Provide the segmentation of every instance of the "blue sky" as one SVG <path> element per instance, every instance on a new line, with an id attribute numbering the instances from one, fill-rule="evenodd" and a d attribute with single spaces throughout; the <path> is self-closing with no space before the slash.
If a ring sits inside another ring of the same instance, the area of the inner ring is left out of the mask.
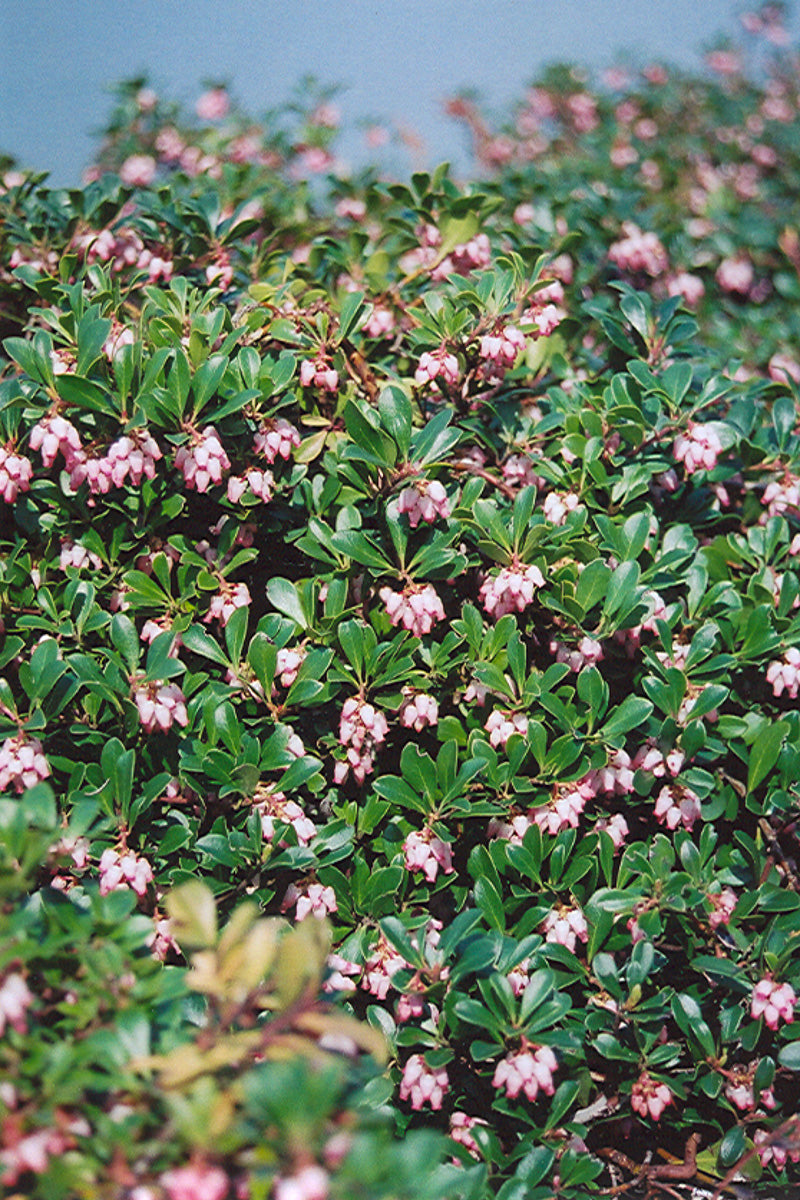
<path id="1" fill-rule="evenodd" d="M 442 113 L 442 98 L 463 86 L 473 87 L 497 109 L 515 97 L 544 63 L 561 59 L 602 67 L 626 52 L 638 63 L 661 58 L 686 66 L 699 63 L 699 53 L 719 32 L 736 33 L 738 15 L 747 5 L 726 0 L 524 0 L 231 0 L 0 0 L 0 148 L 34 169 L 50 170 L 53 184 L 76 184 L 111 102 L 106 88 L 116 80 L 146 72 L 161 93 L 193 102 L 202 79 L 225 78 L 241 103 L 256 116 L 283 100 L 305 74 L 346 86 L 339 100 L 346 124 L 366 116 L 390 119 L 415 129 L 423 137 L 429 163 L 458 156 L 461 135 Z M 790 25 L 797 33 L 796 13 Z"/>

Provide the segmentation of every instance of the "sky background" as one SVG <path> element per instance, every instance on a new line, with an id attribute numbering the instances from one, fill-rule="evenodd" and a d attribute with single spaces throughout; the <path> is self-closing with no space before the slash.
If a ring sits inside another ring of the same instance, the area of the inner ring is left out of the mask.
<path id="1" fill-rule="evenodd" d="M 599 67 L 624 59 L 640 65 L 655 59 L 693 67 L 718 34 L 738 34 L 738 16 L 748 5 L 725 0 L 456 0 L 203 0 L 0 0 L 0 151 L 14 155 L 23 166 L 50 171 L 52 185 L 77 185 L 112 103 L 107 86 L 145 72 L 161 94 L 193 105 L 204 79 L 226 80 L 238 101 L 254 118 L 287 98 L 305 74 L 344 88 L 338 99 L 345 127 L 365 118 L 385 119 L 412 129 L 423 138 L 426 166 L 446 158 L 458 165 L 463 151 L 463 134 L 442 112 L 442 99 L 465 85 L 475 89 L 491 109 L 502 110 L 546 62 L 567 61 Z M 344 157 L 357 163 L 361 140 L 353 134 L 341 144 Z M 794 11 L 788 24 L 796 36 L 800 23 Z"/>

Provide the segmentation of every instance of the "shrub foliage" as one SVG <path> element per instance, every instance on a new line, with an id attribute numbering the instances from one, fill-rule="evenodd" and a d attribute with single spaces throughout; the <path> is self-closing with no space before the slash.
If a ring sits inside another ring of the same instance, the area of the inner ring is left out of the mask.
<path id="1" fill-rule="evenodd" d="M 0 685 L 0 1039 L 3 1183 L 19 1194 L 53 1197 L 484 1197 L 585 1197 L 622 1178 L 789 1177 L 800 1153 L 796 1113 L 800 1045 L 792 1025 L 800 960 L 797 841 L 800 764 L 800 448 L 797 345 L 800 250 L 792 221 L 798 172 L 796 59 L 775 50 L 761 76 L 744 73 L 740 48 L 709 55 L 716 78 L 685 78 L 659 67 L 592 89 L 566 69 L 549 72 L 496 134 L 466 99 L 450 107 L 473 131 L 477 178 L 457 184 L 446 167 L 399 182 L 337 172 L 330 98 L 288 123 L 253 126 L 215 88 L 192 124 L 138 81 L 123 86 L 96 169 L 81 189 L 55 190 L 28 174 L 6 172 L 0 262 L 3 681 Z M 773 5 L 749 23 L 774 43 L 780 26 Z M 667 1157 L 638 1170 L 654 1141 Z"/>

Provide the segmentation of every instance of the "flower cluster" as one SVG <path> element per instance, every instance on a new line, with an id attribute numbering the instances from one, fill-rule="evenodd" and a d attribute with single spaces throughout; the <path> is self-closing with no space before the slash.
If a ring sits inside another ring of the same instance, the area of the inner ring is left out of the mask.
<path id="1" fill-rule="evenodd" d="M 248 587 L 244 582 L 232 583 L 226 580 L 222 580 L 219 592 L 212 596 L 208 611 L 203 620 L 207 623 L 216 619 L 224 627 L 238 608 L 249 606 L 252 601 Z"/>
<path id="2" fill-rule="evenodd" d="M 774 660 L 767 666 L 766 679 L 771 685 L 775 696 L 779 697 L 785 692 L 789 698 L 796 699 L 800 690 L 800 648 L 792 646 L 787 649 L 782 660 Z"/>
<path id="3" fill-rule="evenodd" d="M 295 919 L 300 922 L 310 915 L 320 920 L 324 918 L 330 913 L 337 911 L 337 903 L 335 894 L 332 887 L 316 883 L 311 883 L 301 888 L 292 882 L 288 888 L 281 905 L 281 911 L 285 912 L 295 904 Z"/>
<path id="4" fill-rule="evenodd" d="M 297 802 L 287 799 L 285 793 L 268 788 L 257 792 L 253 807 L 261 816 L 262 835 L 266 841 L 271 841 L 275 833 L 276 822 L 291 826 L 294 830 L 300 845 L 308 845 L 316 835 L 317 831 L 316 825 L 311 821 Z"/>
<path id="5" fill-rule="evenodd" d="M 434 383 L 437 378 L 443 379 L 446 384 L 454 386 L 458 383 L 459 375 L 459 366 L 457 357 L 443 346 L 432 352 L 427 351 L 422 354 L 414 376 L 416 384 L 421 386 Z"/>
<path id="6" fill-rule="evenodd" d="M 0 982 L 0 1037 L 4 1034 L 7 1024 L 20 1033 L 24 1033 L 26 1029 L 26 1012 L 34 1000 L 25 980 L 18 972 L 14 971 L 6 975 Z"/>
<path id="7" fill-rule="evenodd" d="M 293 449 L 300 444 L 300 434 L 297 428 L 287 420 L 279 417 L 263 419 L 254 437 L 254 449 L 256 453 L 263 454 L 269 463 L 273 463 L 277 458 L 289 459 Z"/>
<path id="8" fill-rule="evenodd" d="M 307 655 L 306 650 L 302 647 L 289 648 L 285 647 L 277 650 L 276 661 L 276 672 L 281 686 L 288 688 L 293 684 Z"/>
<path id="9" fill-rule="evenodd" d="M 403 844 L 405 867 L 410 872 L 421 870 L 429 882 L 435 882 L 440 867 L 446 875 L 454 871 L 452 863 L 452 853 L 450 845 L 434 834 L 430 828 L 425 828 L 422 832 L 412 831 L 406 837 Z"/>
<path id="10" fill-rule="evenodd" d="M 658 236 L 652 232 L 644 232 L 630 221 L 623 224 L 623 237 L 611 245 L 608 252 L 609 260 L 621 270 L 633 274 L 644 273 L 653 277 L 663 274 L 669 267 L 668 255 Z"/>
<path id="11" fill-rule="evenodd" d="M 547 942 L 555 943 L 564 946 L 574 954 L 578 940 L 584 943 L 588 940 L 588 929 L 585 916 L 579 908 L 563 906 L 558 906 L 549 913 L 542 924 L 541 928 Z"/>
<path id="12" fill-rule="evenodd" d="M 403 727 L 413 729 L 418 732 L 428 726 L 435 726 L 438 721 L 438 703 L 432 695 L 410 692 L 405 698 L 400 710 L 400 722 Z"/>
<path id="13" fill-rule="evenodd" d="M 303 387 L 314 386 L 324 391 L 334 393 L 338 389 L 339 381 L 338 372 L 324 355 L 320 355 L 315 359 L 306 359 L 301 362 L 300 369 L 300 381 Z"/>
<path id="14" fill-rule="evenodd" d="M 420 637 L 430 632 L 436 622 L 444 619 L 445 613 L 441 600 L 432 584 L 419 585 L 409 584 L 399 594 L 388 587 L 381 588 L 379 594 L 392 624 L 396 626 L 401 625 L 415 636 Z"/>
<path id="15" fill-rule="evenodd" d="M 132 679 L 132 698 L 136 706 L 143 729 L 149 733 L 157 729 L 166 732 L 175 724 L 185 728 L 188 724 L 188 716 L 184 694 L 177 684 L 173 683 Z"/>
<path id="16" fill-rule="evenodd" d="M 412 1109 L 419 1110 L 427 1103 L 434 1110 L 441 1109 L 444 1095 L 449 1089 L 448 1073 L 444 1067 L 430 1068 L 421 1054 L 416 1054 L 411 1056 L 404 1066 L 399 1094 L 401 1099 L 410 1101 Z"/>
<path id="17" fill-rule="evenodd" d="M 31 450 L 41 452 L 42 461 L 45 468 L 51 467 L 59 453 L 63 456 L 67 471 L 71 471 L 74 464 L 82 449 L 79 433 L 69 420 L 58 414 L 51 414 L 41 419 L 31 430 L 29 444 Z"/>
<path id="18" fill-rule="evenodd" d="M 230 469 L 230 462 L 216 431 L 212 426 L 208 426 L 202 432 L 192 431 L 189 442 L 179 447 L 175 454 L 175 466 L 183 475 L 188 488 L 195 489 L 200 493 L 206 492 L 211 484 L 219 484 L 225 471 Z"/>
<path id="19" fill-rule="evenodd" d="M 509 567 L 503 567 L 496 575 L 488 576 L 479 589 L 479 596 L 486 612 L 498 618 L 514 611 L 521 612 L 532 603 L 536 588 L 545 586 L 545 580 L 539 568 L 533 565 L 516 565 Z"/>
<path id="20" fill-rule="evenodd" d="M 12 787 L 18 794 L 50 776 L 50 769 L 43 752 L 42 744 L 38 739 L 30 737 L 23 732 L 5 740 L 0 748 L 0 792 L 5 792 Z"/>
<path id="21" fill-rule="evenodd" d="M 142 897 L 146 894 L 148 885 L 154 880 L 152 868 L 149 862 L 128 849 L 121 851 L 108 847 L 101 856 L 99 864 L 100 880 L 99 889 L 101 895 L 106 895 L 115 890 L 129 888 L 135 892 L 137 896 Z"/>
<path id="22" fill-rule="evenodd" d="M 433 523 L 437 518 L 447 519 L 450 515 L 448 500 L 444 487 L 437 481 L 421 480 L 402 490 L 398 498 L 398 513 L 406 513 L 411 528 L 416 529 L 421 520 L 429 524 Z"/>
<path id="23" fill-rule="evenodd" d="M 27 457 L 18 454 L 8 446 L 0 446 L 0 495 L 5 502 L 11 504 L 16 500 L 19 493 L 28 491 L 33 473 L 32 464 Z"/>
<path id="24" fill-rule="evenodd" d="M 580 816 L 586 805 L 595 795 L 595 790 L 588 778 L 574 783 L 554 785 L 550 799 L 547 804 L 532 809 L 529 814 L 539 828 L 553 836 L 568 828 L 577 828 Z"/>
<path id="25" fill-rule="evenodd" d="M 723 449 L 717 432 L 709 425 L 689 423 L 686 434 L 678 435 L 673 446 L 673 455 L 676 461 L 683 462 L 685 472 L 688 476 L 700 469 L 710 470 L 714 468 Z"/>
<path id="26" fill-rule="evenodd" d="M 672 1093 L 667 1085 L 652 1078 L 645 1070 L 633 1085 L 631 1096 L 631 1106 L 634 1111 L 643 1117 L 658 1121 L 666 1108 L 674 1102 Z"/>
<path id="27" fill-rule="evenodd" d="M 681 825 L 691 831 L 696 821 L 702 817 L 699 799 L 693 791 L 683 784 L 673 783 L 662 788 L 657 797 L 655 807 L 655 817 L 660 824 L 665 824 L 668 829 L 674 829 Z"/>
<path id="28" fill-rule="evenodd" d="M 522 713 L 498 709 L 494 709 L 489 715 L 485 723 L 484 727 L 489 736 L 490 744 L 494 747 L 505 747 L 510 737 L 515 734 L 525 737 L 528 730 L 528 718 Z"/>
<path id="29" fill-rule="evenodd" d="M 781 1019 L 788 1024 L 793 1022 L 797 997 L 792 987 L 787 983 L 778 984 L 769 974 L 758 982 L 753 992 L 751 1004 L 751 1016 L 755 1019 L 762 1017 L 769 1028 L 776 1030 Z"/>
<path id="30" fill-rule="evenodd" d="M 385 739 L 389 730 L 388 723 L 384 714 L 359 697 L 350 697 L 344 704 L 341 715 L 339 737 L 340 744 L 346 748 L 347 756 L 345 760 L 337 762 L 334 771 L 334 780 L 338 784 L 343 783 L 351 769 L 356 781 L 363 783 L 367 775 L 373 772 L 375 750 Z"/>
<path id="31" fill-rule="evenodd" d="M 536 1048 L 526 1045 L 520 1051 L 508 1053 L 497 1065 L 492 1081 L 494 1088 L 504 1088 L 508 1099 L 514 1099 L 522 1092 L 532 1103 L 536 1100 L 540 1090 L 546 1095 L 554 1095 L 553 1073 L 557 1070 L 558 1064 L 555 1054 L 549 1046 L 540 1046 Z"/>

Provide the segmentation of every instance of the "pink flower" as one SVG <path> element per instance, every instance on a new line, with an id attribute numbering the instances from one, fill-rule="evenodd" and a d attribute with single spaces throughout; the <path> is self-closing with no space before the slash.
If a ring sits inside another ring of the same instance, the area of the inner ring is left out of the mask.
<path id="1" fill-rule="evenodd" d="M 406 513 L 411 527 L 416 529 L 421 519 L 430 525 L 439 517 L 446 520 L 450 515 L 450 511 L 447 496 L 443 485 L 437 481 L 422 480 L 402 490 L 398 498 L 398 513 Z"/>
<path id="2" fill-rule="evenodd" d="M 523 737 L 527 734 L 528 726 L 528 719 L 523 714 L 495 708 L 489 716 L 484 726 L 489 735 L 489 742 L 494 747 L 505 747 L 510 737 L 514 734 L 518 734 Z"/>
<path id="3" fill-rule="evenodd" d="M 438 722 L 438 704 L 433 696 L 422 693 L 410 693 L 406 698 L 400 710 L 400 724 L 407 728 L 412 728 L 418 732 L 428 726 L 435 726 Z M 405 693 L 409 689 L 404 689 Z"/>
<path id="4" fill-rule="evenodd" d="M 160 1177 L 160 1182 L 166 1192 L 168 1200 L 224 1200 L 228 1194 L 230 1181 L 223 1169 L 199 1162 L 168 1171 Z"/>
<path id="5" fill-rule="evenodd" d="M 331 973 L 324 981 L 322 985 L 322 990 L 327 993 L 341 992 L 350 994 L 356 990 L 356 985 L 352 977 L 357 976 L 361 973 L 361 967 L 357 964 L 336 953 L 332 953 L 328 955 L 326 964 Z"/>
<path id="6" fill-rule="evenodd" d="M 529 815 L 542 830 L 554 836 L 566 828 L 577 828 L 580 816 L 587 801 L 594 797 L 595 791 L 587 779 L 576 783 L 555 785 L 548 804 L 530 810 Z"/>
<path id="7" fill-rule="evenodd" d="M 70 470 L 76 457 L 81 451 L 81 444 L 78 432 L 66 418 L 58 415 L 51 415 L 43 418 L 34 426 L 31 432 L 29 442 L 31 450 L 41 450 L 42 461 L 45 468 L 51 467 L 59 452 L 64 456 L 66 469 Z"/>
<path id="8" fill-rule="evenodd" d="M 680 824 L 691 831 L 695 822 L 702 817 L 699 800 L 696 794 L 683 784 L 673 783 L 662 788 L 656 800 L 654 814 L 659 824 L 666 824 L 667 828 L 674 829 Z"/>
<path id="9" fill-rule="evenodd" d="M 122 853 L 116 849 L 108 848 L 102 854 L 99 865 L 100 877 L 100 895 L 106 895 L 115 890 L 130 888 L 140 897 L 145 896 L 149 882 L 154 882 L 152 868 L 147 860 L 139 857 L 131 850 L 126 850 Z"/>
<path id="10" fill-rule="evenodd" d="M 50 768 L 44 756 L 42 744 L 38 739 L 30 737 L 23 732 L 5 740 L 0 748 L 0 792 L 5 792 L 11 787 L 19 794 L 50 776 Z"/>
<path id="11" fill-rule="evenodd" d="M 388 733 L 388 723 L 382 712 L 357 696 L 346 700 L 341 713 L 339 741 L 347 750 L 346 760 L 337 762 L 334 771 L 334 781 L 338 784 L 343 782 L 351 769 L 358 783 L 363 783 L 366 775 L 372 773 L 375 748 L 384 741 Z"/>
<path id="12" fill-rule="evenodd" d="M 271 465 L 277 458 L 289 459 L 293 448 L 299 445 L 301 440 L 300 434 L 296 427 L 283 418 L 268 418 L 262 421 L 255 435 L 254 444 L 254 452 L 263 454 Z"/>
<path id="13" fill-rule="evenodd" d="M 380 1000 L 385 1000 L 392 983 L 393 976 L 408 965 L 405 960 L 385 939 L 382 933 L 369 959 L 365 960 L 362 985 L 368 992 Z"/>
<path id="14" fill-rule="evenodd" d="M 21 1034 L 26 1032 L 27 1027 L 25 1016 L 26 1010 L 32 1003 L 34 998 L 28 988 L 24 978 L 18 973 L 12 972 L 5 977 L 0 984 L 0 1037 L 4 1032 L 7 1024 Z"/>
<path id="15" fill-rule="evenodd" d="M 715 929 L 724 924 L 728 924 L 738 901 L 737 894 L 727 887 L 718 893 L 709 893 L 706 898 L 713 906 L 708 918 L 711 928 Z"/>
<path id="16" fill-rule="evenodd" d="M 415 636 L 420 637 L 430 632 L 436 622 L 444 619 L 445 613 L 441 600 L 432 585 L 407 584 L 400 594 L 387 587 L 381 588 L 379 594 L 392 624 L 396 626 L 400 624 Z"/>
<path id="17" fill-rule="evenodd" d="M 449 1089 L 449 1082 L 446 1069 L 442 1067 L 434 1069 L 429 1068 L 422 1055 L 414 1054 L 405 1065 L 399 1091 L 401 1100 L 410 1100 L 412 1109 L 419 1110 L 427 1103 L 434 1110 L 441 1109 L 444 1095 Z"/>
<path id="18" fill-rule="evenodd" d="M 137 428 L 117 439 L 109 448 L 106 455 L 112 483 L 118 487 L 122 486 L 129 475 L 131 484 L 138 487 L 143 478 L 154 479 L 156 471 L 156 462 L 162 458 L 162 453 L 154 439 L 145 428 Z"/>
<path id="19" fill-rule="evenodd" d="M 253 602 L 246 584 L 242 582 L 233 584 L 227 581 L 222 581 L 219 592 L 211 598 L 208 612 L 203 619 L 205 624 L 217 618 L 223 627 L 226 625 L 238 608 L 249 606 Z"/>
<path id="20" fill-rule="evenodd" d="M 216 285 L 224 291 L 231 286 L 233 279 L 233 269 L 229 254 L 225 251 L 218 251 L 212 260 L 205 268 L 206 283 L 210 286 Z"/>
<path id="21" fill-rule="evenodd" d="M 121 182 L 127 186 L 136 187 L 147 187 L 153 181 L 156 171 L 156 161 L 151 155 L 135 154 L 127 157 L 121 165 L 119 173 Z"/>
<path id="22" fill-rule="evenodd" d="M 270 841 L 274 835 L 276 822 L 281 822 L 290 826 L 294 829 L 299 845 L 307 845 L 316 836 L 317 830 L 315 825 L 306 815 L 302 808 L 294 801 L 288 800 L 283 792 L 270 790 L 257 801 L 253 807 L 261 815 L 262 835 L 266 841 Z"/>
<path id="23" fill-rule="evenodd" d="M 549 1096 L 554 1094 L 553 1074 L 558 1065 L 555 1055 L 549 1046 L 541 1046 L 535 1049 L 529 1047 L 509 1054 L 497 1064 L 492 1083 L 495 1088 L 504 1088 L 508 1098 L 513 1099 L 522 1091 L 531 1103 L 535 1101 L 540 1090 Z"/>
<path id="24" fill-rule="evenodd" d="M 797 1000 L 794 990 L 788 983 L 779 984 L 772 979 L 768 974 L 758 982 L 753 992 L 751 1004 L 751 1015 L 754 1020 L 763 1017 L 769 1029 L 777 1030 L 780 1019 L 791 1024 L 794 1019 L 794 1010 Z"/>
<path id="25" fill-rule="evenodd" d="M 335 894 L 332 887 L 322 885 L 318 883 L 311 883 L 303 891 L 294 884 L 290 884 L 281 906 L 281 911 L 285 911 L 296 903 L 295 920 L 300 921 L 311 915 L 318 919 L 322 919 L 332 912 L 337 912 L 337 903 Z"/>
<path id="26" fill-rule="evenodd" d="M 204 92 L 198 99 L 195 106 L 195 111 L 200 119 L 206 121 L 217 121 L 223 119 L 228 113 L 230 106 L 230 97 L 224 88 L 218 87 Z"/>
<path id="27" fill-rule="evenodd" d="M 722 290 L 743 295 L 747 295 L 753 283 L 754 277 L 754 269 L 752 264 L 745 256 L 725 258 L 719 265 L 715 274 L 716 280 Z"/>
<path id="28" fill-rule="evenodd" d="M 382 338 L 392 333 L 396 325 L 395 317 L 391 310 L 382 305 L 375 305 L 363 328 L 366 335 L 373 338 Z"/>
<path id="29" fill-rule="evenodd" d="M 608 254 L 609 260 L 622 270 L 632 274 L 645 273 L 653 277 L 663 274 L 669 267 L 667 252 L 655 233 L 649 232 L 642 232 L 634 223 L 626 222 L 622 225 L 624 237 L 610 246 Z"/>
<path id="30" fill-rule="evenodd" d="M 771 1141 L 772 1133 L 765 1130 L 756 1130 L 753 1137 L 754 1142 L 759 1154 L 759 1158 L 762 1166 L 766 1166 L 770 1161 L 774 1161 L 776 1169 L 781 1170 L 786 1164 L 787 1160 L 796 1163 L 800 1162 L 800 1147 L 793 1146 L 779 1138 Z"/>
<path id="31" fill-rule="evenodd" d="M 513 611 L 521 612 L 532 603 L 536 588 L 544 586 L 545 582 L 540 570 L 535 565 L 519 565 L 501 568 L 497 575 L 487 577 L 479 589 L 479 596 L 486 612 L 498 618 Z"/>
<path id="32" fill-rule="evenodd" d="M 513 367 L 520 353 L 525 350 L 526 342 L 525 335 L 513 325 L 505 325 L 497 328 L 494 333 L 484 335 L 480 338 L 479 347 L 479 356 L 501 374 L 508 368 Z"/>
<path id="33" fill-rule="evenodd" d="M 686 434 L 678 435 L 673 446 L 673 455 L 676 461 L 683 462 L 685 471 L 688 476 L 699 469 L 712 470 L 716 464 L 717 459 L 723 448 L 716 431 L 710 426 L 690 422 Z"/>
<path id="34" fill-rule="evenodd" d="M 175 466 L 183 474 L 187 488 L 194 489 L 201 493 L 206 492 L 211 484 L 220 484 L 223 472 L 230 469 L 230 462 L 216 431 L 212 426 L 208 426 L 200 433 L 194 431 L 188 443 L 179 447 L 175 454 Z"/>
<path id="35" fill-rule="evenodd" d="M 795 514 L 800 512 L 800 479 L 787 471 L 783 479 L 770 482 L 766 487 L 762 496 L 762 503 L 766 508 L 769 516 L 783 515 L 789 513 Z M 798 551 L 792 551 L 790 546 L 790 554 Z"/>
<path id="36" fill-rule="evenodd" d="M 590 771 L 586 777 L 586 782 L 597 792 L 603 792 L 618 795 L 630 794 L 634 789 L 634 768 L 628 753 L 620 749 L 613 752 L 606 766 Z"/>
<path id="37" fill-rule="evenodd" d="M 132 679 L 132 698 L 138 710 L 143 729 L 148 733 L 157 729 L 166 732 L 174 723 L 186 728 L 188 724 L 188 716 L 184 696 L 178 684 Z"/>
<path id="38" fill-rule="evenodd" d="M 546 941 L 564 946 L 574 953 L 578 939 L 585 944 L 588 939 L 588 929 L 585 917 L 579 908 L 570 908 L 566 906 L 559 906 L 549 913 L 541 925 L 541 929 L 545 936 Z"/>
<path id="39" fill-rule="evenodd" d="M 667 1085 L 654 1081 L 645 1070 L 634 1084 L 631 1095 L 631 1108 L 643 1117 L 658 1121 L 663 1112 L 673 1101 L 673 1096 Z"/>
<path id="40" fill-rule="evenodd" d="M 478 1144 L 470 1131 L 477 1126 L 486 1127 L 487 1122 L 480 1118 L 474 1117 L 458 1110 L 451 1113 L 449 1134 L 452 1139 L 466 1148 L 473 1157 L 480 1158 L 480 1151 Z"/>
<path id="41" fill-rule="evenodd" d="M 669 296 L 680 295 L 689 307 L 696 307 L 705 294 L 705 287 L 701 277 L 685 272 L 680 272 L 667 278 L 667 292 Z"/>
<path id="42" fill-rule="evenodd" d="M 459 375 L 459 366 L 457 357 L 446 350 L 445 345 L 432 352 L 423 352 L 415 372 L 415 382 L 419 386 L 434 382 L 437 378 L 441 378 L 449 385 L 454 386 L 458 383 Z"/>
<path id="43" fill-rule="evenodd" d="M 403 844 L 406 869 L 411 872 L 422 870 L 428 882 L 435 882 L 440 866 L 445 874 L 453 873 L 451 846 L 435 835 L 427 828 L 421 832 L 413 831 L 408 834 Z"/>
<path id="44" fill-rule="evenodd" d="M 596 821 L 594 828 L 596 832 L 604 831 L 611 837 L 615 851 L 620 851 L 629 832 L 629 828 L 623 815 L 618 812 L 608 817 L 602 817 Z"/>
<path id="45" fill-rule="evenodd" d="M 0 495 L 6 503 L 14 503 L 19 493 L 28 491 L 33 473 L 33 466 L 27 457 L 17 454 L 7 446 L 0 446 Z"/>
<path id="46" fill-rule="evenodd" d="M 800 687 L 800 648 L 792 646 L 786 651 L 782 660 L 775 660 L 769 664 L 766 674 L 766 681 L 772 685 L 774 695 L 779 698 L 785 690 L 788 697 L 792 699 L 797 698 Z"/>
<path id="47" fill-rule="evenodd" d="M 284 687 L 289 687 L 294 683 L 300 668 L 306 657 L 307 651 L 302 647 L 282 648 L 277 651 L 276 662 L 276 673 L 279 677 L 280 684 Z"/>
<path id="48" fill-rule="evenodd" d="M 772 380 L 781 383 L 786 383 L 787 376 L 796 383 L 800 383 L 800 362 L 786 353 L 777 352 L 770 358 L 767 368 L 768 374 Z"/>
<path id="49" fill-rule="evenodd" d="M 573 672 L 580 672 L 584 666 L 593 664 L 603 660 L 604 654 L 602 643 L 585 636 L 579 642 L 577 647 L 570 647 L 555 640 L 550 642 L 550 651 L 555 654 L 555 661 L 566 663 Z"/>
<path id="50" fill-rule="evenodd" d="M 303 1167 L 291 1176 L 278 1176 L 275 1180 L 273 1186 L 273 1194 L 274 1200 L 326 1200 L 329 1193 L 329 1175 L 320 1165 L 310 1164 Z"/>
<path id="51" fill-rule="evenodd" d="M 306 359 L 301 362 L 300 369 L 300 381 L 303 387 L 315 386 L 325 391 L 334 392 L 338 389 L 339 381 L 338 371 L 334 369 L 324 354 L 320 354 L 315 360 Z"/>
<path id="52" fill-rule="evenodd" d="M 576 493 L 570 492 L 562 494 L 555 492 L 551 492 L 545 498 L 543 505 L 544 516 L 555 525 L 561 525 L 565 523 L 569 513 L 576 510 L 580 504 L 580 498 Z"/>

